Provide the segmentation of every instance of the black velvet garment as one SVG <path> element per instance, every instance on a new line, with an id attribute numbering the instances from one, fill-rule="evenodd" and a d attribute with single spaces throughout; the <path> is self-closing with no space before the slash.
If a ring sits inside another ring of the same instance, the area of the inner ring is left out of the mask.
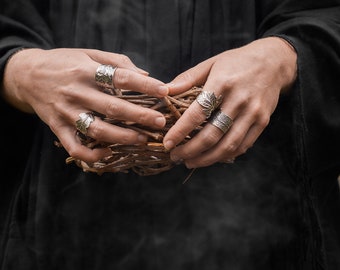
<path id="1" fill-rule="evenodd" d="M 233 164 L 218 164 L 205 168 L 197 169 L 186 184 L 181 184 L 191 171 L 180 165 L 159 175 L 144 177 L 131 173 L 106 173 L 100 176 L 93 173 L 85 173 L 73 164 L 66 165 L 67 152 L 52 143 L 57 139 L 47 126 L 36 117 L 23 114 L 1 101 L 1 148 L 0 221 L 1 227 L 0 270 L 45 270 L 168 269 L 233 270 L 282 269 L 340 269 L 340 199 L 338 179 L 340 167 L 340 0 L 274 0 L 270 1 L 228 0 L 154 0 L 114 0 L 0 0 L 0 73 L 2 78 L 7 58 L 20 48 L 50 48 L 69 47 L 93 48 L 126 54 L 138 66 L 148 71 L 151 76 L 167 82 L 183 71 L 220 52 L 246 44 L 257 38 L 275 35 L 288 40 L 298 52 L 298 79 L 290 92 L 282 97 L 269 125 L 252 148 Z"/>

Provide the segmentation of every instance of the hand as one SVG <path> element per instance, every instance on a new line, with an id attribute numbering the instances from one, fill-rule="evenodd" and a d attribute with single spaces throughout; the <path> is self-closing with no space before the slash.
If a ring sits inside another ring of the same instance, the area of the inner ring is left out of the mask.
<path id="1" fill-rule="evenodd" d="M 221 95 L 223 99 L 219 109 L 232 118 L 234 122 L 232 126 L 226 134 L 216 127 L 209 123 L 193 138 L 184 144 L 177 146 L 193 129 L 205 120 L 201 105 L 194 101 L 191 105 L 176 123 L 168 132 L 164 139 L 165 148 L 172 149 L 171 156 L 173 161 L 183 160 L 188 168 L 207 166 L 217 162 L 231 162 L 236 157 L 244 153 L 252 146 L 269 122 L 271 116 L 277 105 L 280 93 L 289 88 L 295 80 L 296 74 L 296 64 L 297 58 L 295 50 L 285 40 L 275 37 L 260 39 L 240 48 L 224 52 L 201 63 L 176 77 L 169 85 L 171 94 L 176 94 L 187 90 L 193 86 L 204 85 L 203 91 L 213 91 L 216 97 Z"/>
<path id="2" fill-rule="evenodd" d="M 108 64 L 118 67 L 114 75 L 114 85 L 118 88 L 136 91 L 158 97 L 167 96 L 168 88 L 162 82 L 147 76 L 147 72 L 136 67 L 127 56 L 94 50 L 76 49 L 56 49 L 52 50 L 26 49 L 15 54 L 9 61 L 6 67 L 2 89 L 4 97 L 7 101 L 23 111 L 35 113 L 48 125 L 58 138 L 63 146 L 72 157 L 88 162 L 94 162 L 110 154 L 108 149 L 90 149 L 81 144 L 76 132 L 75 122 L 79 119 L 79 113 L 94 111 L 115 119 L 131 121 L 155 128 L 162 128 L 165 124 L 165 117 L 157 111 L 141 107 L 102 92 L 95 82 L 94 77 L 97 67 L 101 64 Z M 147 138 L 135 131 L 108 124 L 96 117 L 89 127 L 87 135 L 99 141 L 111 143 L 134 144 L 146 142 Z"/>

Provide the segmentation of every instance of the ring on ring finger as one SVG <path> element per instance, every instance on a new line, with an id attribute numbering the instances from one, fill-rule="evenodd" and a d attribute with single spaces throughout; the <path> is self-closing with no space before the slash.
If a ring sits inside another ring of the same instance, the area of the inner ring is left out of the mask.
<path id="1" fill-rule="evenodd" d="M 89 112 L 85 113 L 81 113 L 79 114 L 79 118 L 76 122 L 76 129 L 84 135 L 86 136 L 87 134 L 88 129 L 91 124 L 95 119 L 93 114 L 92 112 Z"/>

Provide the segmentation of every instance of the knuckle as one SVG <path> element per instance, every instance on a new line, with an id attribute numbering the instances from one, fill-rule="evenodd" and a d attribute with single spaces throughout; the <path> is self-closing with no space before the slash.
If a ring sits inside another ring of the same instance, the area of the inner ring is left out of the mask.
<path id="1" fill-rule="evenodd" d="M 253 114 L 257 116 L 258 117 L 260 117 L 263 113 L 263 104 L 262 106 L 261 102 L 256 102 L 254 101 L 251 106 L 251 108 L 253 112 Z"/>
<path id="2" fill-rule="evenodd" d="M 235 85 L 240 81 L 240 78 L 236 75 L 230 75 L 226 77 L 225 77 L 223 82 L 223 86 L 226 88 L 231 88 Z"/>
<path id="3" fill-rule="evenodd" d="M 118 61 L 122 64 L 124 65 L 132 63 L 131 62 L 131 61 L 129 57 L 123 54 L 119 54 L 118 57 L 119 58 Z"/>
<path id="4" fill-rule="evenodd" d="M 262 128 L 264 128 L 269 124 L 270 120 L 270 116 L 266 115 L 262 115 L 262 117 L 259 117 L 261 118 L 257 121 L 258 125 Z"/>
<path id="5" fill-rule="evenodd" d="M 124 136 L 121 137 L 120 142 L 122 144 L 127 145 L 135 142 L 136 140 L 137 134 L 135 132 L 127 130 L 128 132 L 125 133 Z"/>
<path id="6" fill-rule="evenodd" d="M 202 161 L 200 165 L 201 167 L 205 167 L 210 165 L 216 162 L 215 158 L 210 157 Z"/>
<path id="7" fill-rule="evenodd" d="M 99 160 L 100 158 L 96 155 L 92 156 L 87 156 L 83 158 L 83 161 L 89 163 L 93 163 Z"/>
<path id="8" fill-rule="evenodd" d="M 120 88 L 128 87 L 127 86 L 130 80 L 130 73 L 125 70 L 121 69 L 117 69 L 115 73 L 114 80 L 114 85 Z"/>
<path id="9" fill-rule="evenodd" d="M 90 136 L 91 137 L 92 137 L 96 139 L 100 140 L 102 139 L 102 135 L 104 132 L 103 128 L 100 124 L 99 126 L 96 122 L 93 122 L 90 126 L 88 132 Z"/>
<path id="10" fill-rule="evenodd" d="M 203 110 L 187 110 L 189 119 L 192 122 L 190 123 L 194 123 L 196 126 L 200 124 L 205 120 L 205 116 L 203 112 Z"/>
<path id="11" fill-rule="evenodd" d="M 252 111 L 251 115 L 253 115 L 253 119 L 255 123 L 256 122 L 257 125 L 263 128 L 267 126 L 269 123 L 270 119 L 270 115 L 259 105 L 255 105 L 252 109 Z"/>
<path id="12" fill-rule="evenodd" d="M 202 146 L 206 149 L 210 147 L 215 144 L 218 140 L 219 139 L 218 135 L 214 134 L 216 133 L 210 132 L 206 134 L 205 134 L 202 140 Z"/>
<path id="13" fill-rule="evenodd" d="M 52 130 L 55 134 L 56 132 L 59 128 L 60 126 L 59 121 L 55 118 L 51 118 L 48 120 L 48 124 L 51 130 Z"/>
<path id="14" fill-rule="evenodd" d="M 102 154 L 98 152 L 93 151 L 92 153 L 92 157 L 91 160 L 92 158 L 91 162 L 96 162 L 103 158 Z"/>
<path id="15" fill-rule="evenodd" d="M 61 94 L 65 100 L 66 102 L 70 103 L 79 102 L 80 96 L 79 89 L 77 89 L 71 86 L 72 87 L 62 87 L 58 88 L 59 94 Z M 58 104 L 53 105 L 56 106 L 58 106 Z"/>
<path id="16" fill-rule="evenodd" d="M 175 133 L 171 136 L 173 136 L 172 138 L 176 143 L 176 144 L 180 142 L 187 136 L 186 132 L 185 132 L 181 129 L 175 129 L 177 130 L 173 132 Z"/>
<path id="17" fill-rule="evenodd" d="M 79 61 L 79 63 L 76 63 L 64 70 L 65 76 L 64 78 L 72 78 L 72 81 L 76 81 L 83 80 L 87 75 L 86 67 L 82 64 L 82 61 Z"/>
<path id="18" fill-rule="evenodd" d="M 236 78 L 233 77 L 235 76 L 219 76 L 215 78 L 215 82 L 214 83 L 216 86 L 216 88 L 226 89 L 230 89 L 234 86 L 236 82 Z"/>
<path id="19" fill-rule="evenodd" d="M 238 93 L 237 101 L 238 103 L 240 108 L 244 108 L 249 105 L 250 101 L 250 97 L 245 93 L 240 93 L 239 95 Z"/>
<path id="20" fill-rule="evenodd" d="M 142 87 L 141 91 L 145 93 L 148 93 L 151 88 L 151 86 L 150 88 L 151 84 L 148 77 L 144 77 L 142 83 Z"/>
<path id="21" fill-rule="evenodd" d="M 70 156 L 74 158 L 81 159 L 81 155 L 79 149 L 80 148 L 75 145 L 71 145 L 69 146 L 68 147 L 67 152 L 68 152 Z"/>
<path id="22" fill-rule="evenodd" d="M 246 153 L 249 148 L 250 147 L 245 145 L 240 147 L 239 147 L 235 154 L 237 156 L 241 155 Z"/>
<path id="23" fill-rule="evenodd" d="M 149 113 L 144 110 L 143 110 L 139 112 L 137 120 L 138 123 L 143 125 L 148 124 L 150 117 L 149 118 Z"/>
<path id="24" fill-rule="evenodd" d="M 119 117 L 121 113 L 121 111 L 118 104 L 112 100 L 107 103 L 105 111 L 107 116 L 111 117 L 116 118 L 114 117 Z"/>
<path id="25" fill-rule="evenodd" d="M 193 69 L 192 68 L 190 69 L 186 72 L 179 75 L 177 78 L 184 81 L 192 83 L 194 82 L 194 77 L 195 77 L 193 73 L 194 73 Z"/>
<path id="26" fill-rule="evenodd" d="M 230 142 L 232 143 L 227 143 L 222 146 L 223 152 L 226 153 L 234 153 L 236 151 L 237 147 L 237 146 L 236 142 Z"/>

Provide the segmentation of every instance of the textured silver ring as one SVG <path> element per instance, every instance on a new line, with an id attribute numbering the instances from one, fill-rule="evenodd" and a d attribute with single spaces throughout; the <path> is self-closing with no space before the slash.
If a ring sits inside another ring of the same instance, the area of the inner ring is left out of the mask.
<path id="1" fill-rule="evenodd" d="M 222 96 L 216 97 L 214 93 L 213 92 L 203 91 L 197 96 L 196 100 L 202 107 L 202 109 L 206 117 L 206 119 L 210 118 L 211 115 L 214 110 L 221 104 L 222 100 Z"/>
<path id="2" fill-rule="evenodd" d="M 218 111 L 217 111 L 209 121 L 209 123 L 210 123 L 221 130 L 224 134 L 225 133 L 229 130 L 233 123 L 233 121 L 229 116 L 225 114 L 220 110 Z"/>
<path id="3" fill-rule="evenodd" d="M 88 129 L 91 124 L 95 119 L 93 114 L 89 112 L 90 113 L 81 113 L 79 114 L 79 118 L 76 122 L 76 127 L 78 131 L 85 135 L 87 135 L 87 133 Z"/>
<path id="4" fill-rule="evenodd" d="M 98 86 L 111 89 L 115 89 L 114 82 L 113 82 L 115 71 L 118 68 L 110 65 L 100 65 L 97 69 L 95 75 L 95 81 Z"/>

